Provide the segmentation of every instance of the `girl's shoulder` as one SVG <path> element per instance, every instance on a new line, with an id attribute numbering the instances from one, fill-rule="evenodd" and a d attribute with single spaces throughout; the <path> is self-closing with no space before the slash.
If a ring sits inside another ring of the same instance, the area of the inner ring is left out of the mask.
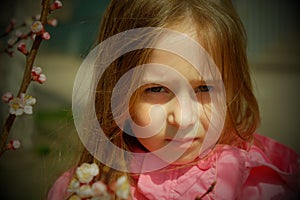
<path id="1" fill-rule="evenodd" d="M 292 149 L 268 137 L 257 134 L 255 134 L 254 142 L 248 150 L 241 149 L 226 145 L 221 145 L 216 148 L 217 166 L 218 170 L 217 171 L 218 176 L 219 188 L 215 188 L 221 192 L 227 184 L 227 187 L 230 183 L 232 187 L 234 184 L 241 192 L 236 197 L 243 199 L 247 197 L 251 199 L 270 199 L 276 196 L 276 197 L 293 199 L 299 190 L 300 185 L 299 180 L 300 180 L 299 173 L 300 169 L 299 160 L 300 156 Z M 235 185 L 233 180 L 236 180 Z"/>
<path id="2" fill-rule="evenodd" d="M 68 195 L 68 186 L 74 174 L 75 167 L 72 168 L 62 174 L 54 183 L 50 189 L 47 196 L 47 200 L 55 200 L 66 199 Z"/>
<path id="3" fill-rule="evenodd" d="M 299 169 L 299 166 L 300 156 L 297 152 L 281 143 L 275 140 L 265 136 L 259 134 L 255 134 L 255 138 L 253 147 L 250 149 L 250 153 L 257 152 L 258 152 L 262 155 L 265 155 L 267 161 L 268 160 L 279 169 L 286 172 L 291 172 Z"/>
<path id="4" fill-rule="evenodd" d="M 247 164 L 251 170 L 249 176 L 244 185 L 244 190 L 243 195 L 247 196 L 252 193 L 251 185 L 256 185 L 257 191 L 264 191 L 263 197 L 267 198 L 269 193 L 277 193 L 276 198 L 280 199 L 298 199 L 300 194 L 299 192 L 300 186 L 300 158 L 299 154 L 292 149 L 284 145 L 279 142 L 268 137 L 257 134 L 255 134 L 255 139 L 254 144 L 250 150 L 249 155 L 247 160 Z"/>
<path id="5" fill-rule="evenodd" d="M 293 173 L 299 170 L 299 166 L 300 156 L 297 152 L 281 143 L 275 140 L 265 136 L 258 134 L 254 134 L 254 142 L 247 150 L 228 145 L 217 145 L 213 153 L 213 157 L 217 157 L 216 159 L 222 160 L 225 157 L 233 157 L 238 158 L 239 162 L 243 164 L 249 168 L 253 168 L 261 166 L 267 166 L 282 172 L 285 173 Z"/>

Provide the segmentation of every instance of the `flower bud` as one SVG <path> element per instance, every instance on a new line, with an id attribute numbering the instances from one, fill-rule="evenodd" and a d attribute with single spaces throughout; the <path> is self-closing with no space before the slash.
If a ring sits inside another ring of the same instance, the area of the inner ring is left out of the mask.
<path id="1" fill-rule="evenodd" d="M 51 37 L 49 33 L 48 32 L 44 32 L 42 35 L 42 38 L 45 40 L 49 40 Z"/>
<path id="2" fill-rule="evenodd" d="M 61 8 L 62 6 L 62 2 L 58 0 L 55 0 L 57 1 L 53 1 L 55 2 L 51 5 L 50 10 L 53 11 Z"/>
<path id="3" fill-rule="evenodd" d="M 28 53 L 26 46 L 26 44 L 22 42 L 23 43 L 19 43 L 19 45 L 17 47 L 18 51 L 19 51 L 25 55 L 29 54 Z"/>
<path id="4" fill-rule="evenodd" d="M 11 140 L 7 145 L 7 149 L 11 150 L 15 150 L 19 148 L 20 148 L 21 144 L 22 143 L 18 140 Z"/>
<path id="5" fill-rule="evenodd" d="M 51 19 L 46 22 L 51 26 L 56 27 L 58 23 L 57 19 Z"/>
<path id="6" fill-rule="evenodd" d="M 40 84 L 43 84 L 46 80 L 46 75 L 44 74 L 40 74 L 37 80 Z"/>
<path id="7" fill-rule="evenodd" d="M 46 75 L 44 74 L 42 74 L 42 69 L 39 67 L 35 67 L 35 65 L 32 69 L 31 75 L 31 79 L 32 81 L 36 81 L 40 83 L 41 84 L 45 82 L 46 80 Z"/>
<path id="8" fill-rule="evenodd" d="M 13 94 L 11 92 L 7 92 L 2 95 L 2 99 L 4 103 L 8 103 L 9 101 L 13 99 Z"/>

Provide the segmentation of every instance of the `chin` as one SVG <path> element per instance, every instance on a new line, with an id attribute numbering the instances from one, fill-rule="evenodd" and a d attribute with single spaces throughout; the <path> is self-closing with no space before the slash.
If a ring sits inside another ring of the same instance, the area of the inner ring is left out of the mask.
<path id="1" fill-rule="evenodd" d="M 194 162 L 194 161 L 198 160 L 198 155 L 182 155 L 180 158 L 170 164 L 175 165 L 182 165 Z"/>

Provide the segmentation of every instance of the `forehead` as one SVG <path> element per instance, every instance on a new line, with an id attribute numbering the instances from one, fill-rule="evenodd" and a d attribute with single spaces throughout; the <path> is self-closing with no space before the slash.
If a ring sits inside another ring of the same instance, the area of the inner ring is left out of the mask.
<path id="1" fill-rule="evenodd" d="M 152 51 L 148 60 L 147 67 L 144 68 L 143 73 L 143 82 L 149 82 L 174 81 L 181 76 L 188 80 L 189 82 L 193 81 L 197 81 L 204 80 L 204 81 L 216 79 L 213 77 L 212 70 L 215 66 L 213 63 L 209 62 L 210 60 L 207 53 L 203 55 L 199 55 L 204 53 L 198 52 L 195 52 L 200 50 L 196 49 L 188 48 L 190 49 L 184 49 L 184 53 L 192 55 L 193 58 L 189 60 L 189 59 L 182 55 L 164 50 L 159 49 L 155 49 Z M 181 48 L 181 46 L 176 46 L 176 48 Z"/>
<path id="2" fill-rule="evenodd" d="M 202 46 L 198 38 L 198 35 L 195 27 L 188 21 L 184 23 L 179 23 L 166 26 L 166 29 L 171 31 L 166 31 L 159 35 L 155 43 L 151 52 L 150 57 L 148 57 L 148 63 L 157 63 L 168 66 L 174 69 L 183 75 L 195 75 L 191 78 L 199 79 L 199 74 L 206 79 L 212 79 L 210 77 L 211 67 L 215 68 L 215 64 L 210 56 Z M 151 70 L 152 74 L 156 73 L 158 75 L 162 76 L 168 75 L 168 71 Z M 149 70 L 145 72 L 149 73 Z"/>
<path id="3" fill-rule="evenodd" d="M 169 78 L 176 73 L 186 77 L 189 76 L 189 78 L 194 79 L 201 79 L 201 76 L 199 72 L 193 65 L 183 58 L 173 53 L 161 50 L 154 49 L 152 53 L 149 60 L 152 66 L 145 68 L 144 74 L 145 78 L 150 78 L 154 76 L 156 76 L 158 79 Z"/>

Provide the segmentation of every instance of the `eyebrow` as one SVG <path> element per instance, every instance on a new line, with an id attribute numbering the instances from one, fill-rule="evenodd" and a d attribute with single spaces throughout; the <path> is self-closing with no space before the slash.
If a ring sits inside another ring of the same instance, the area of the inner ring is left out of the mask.
<path id="1" fill-rule="evenodd" d="M 213 84 L 217 84 L 223 81 L 221 80 L 216 80 L 208 79 L 210 80 L 196 79 L 192 79 L 194 80 L 190 80 L 189 83 L 192 85 L 202 85 L 200 84 L 206 85 L 204 84 L 208 85 Z"/>
<path id="2" fill-rule="evenodd" d="M 218 84 L 222 82 L 222 80 L 214 80 L 208 79 L 210 80 L 197 79 L 193 79 L 187 82 L 192 86 L 205 85 L 213 85 Z M 156 78 L 150 78 L 144 79 L 142 80 L 142 84 L 163 84 L 161 85 L 167 84 L 171 83 L 169 82 L 174 80 L 166 79 L 166 80 L 162 78 L 158 77 L 154 77 Z"/>

